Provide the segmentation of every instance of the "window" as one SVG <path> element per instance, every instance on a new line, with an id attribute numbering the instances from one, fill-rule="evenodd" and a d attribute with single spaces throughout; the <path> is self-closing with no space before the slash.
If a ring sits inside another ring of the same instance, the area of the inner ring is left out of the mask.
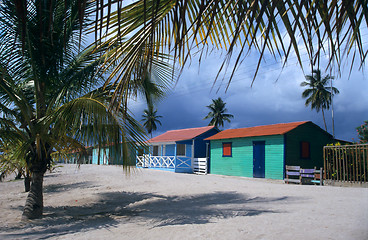
<path id="1" fill-rule="evenodd" d="M 231 142 L 229 143 L 222 143 L 223 155 L 223 157 L 232 157 L 232 144 Z"/>
<path id="2" fill-rule="evenodd" d="M 177 151 L 176 149 L 177 153 L 177 156 L 186 156 L 186 151 L 185 144 L 177 144 Z"/>
<path id="3" fill-rule="evenodd" d="M 302 141 L 300 144 L 301 152 L 300 150 L 301 156 L 301 158 L 304 159 L 310 159 L 310 143 L 306 141 Z"/>
<path id="4" fill-rule="evenodd" d="M 158 156 L 159 155 L 158 152 L 159 146 L 153 146 L 153 156 Z"/>

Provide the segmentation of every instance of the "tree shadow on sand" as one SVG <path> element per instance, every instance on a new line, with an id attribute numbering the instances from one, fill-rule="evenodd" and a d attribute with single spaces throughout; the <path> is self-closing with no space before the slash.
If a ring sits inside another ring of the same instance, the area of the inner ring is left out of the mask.
<path id="1" fill-rule="evenodd" d="M 45 207 L 44 212 L 44 218 L 27 223 L 12 229 L 10 229 L 12 233 L 5 234 L 1 237 L 10 238 L 21 238 L 25 237 L 42 239 L 80 232 L 85 232 L 92 229 L 105 228 L 125 223 L 144 222 L 151 227 L 159 227 L 171 225 L 196 224 L 203 224 L 229 218 L 253 216 L 257 215 L 277 213 L 278 211 L 272 210 L 274 204 L 286 204 L 299 199 L 287 197 L 274 198 L 252 197 L 232 191 L 224 191 L 204 194 L 190 195 L 180 195 L 166 196 L 152 193 L 132 192 L 109 192 L 99 193 L 100 201 L 96 203 L 81 206 Z"/>
<path id="2" fill-rule="evenodd" d="M 68 191 L 72 189 L 79 188 L 84 188 L 82 189 L 89 188 L 94 188 L 100 186 L 98 185 L 94 185 L 93 182 L 89 181 L 83 181 L 85 182 L 81 182 L 66 184 L 49 184 L 44 187 L 43 192 L 46 193 L 50 194 L 55 193 Z"/>

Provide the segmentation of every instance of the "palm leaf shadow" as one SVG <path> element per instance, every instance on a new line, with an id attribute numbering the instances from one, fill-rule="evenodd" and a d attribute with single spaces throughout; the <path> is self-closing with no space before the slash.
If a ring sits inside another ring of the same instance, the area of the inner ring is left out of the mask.
<path id="1" fill-rule="evenodd" d="M 272 209 L 275 204 L 289 204 L 293 201 L 298 201 L 297 198 L 285 196 L 276 198 L 264 197 L 253 197 L 233 191 L 223 191 L 210 193 L 191 195 L 180 195 L 166 196 L 158 194 L 141 192 L 107 192 L 99 193 L 99 202 L 80 206 L 50 207 L 46 206 L 44 210 L 45 214 L 44 218 L 13 229 L 13 233 L 5 234 L 2 237 L 11 238 L 34 237 L 40 239 L 61 236 L 101 228 L 106 228 L 121 225 L 125 223 L 140 223 L 144 222 L 153 227 L 160 227 L 173 225 L 196 224 L 204 224 L 218 221 L 218 219 L 225 219 L 237 217 L 243 217 L 277 213 L 278 211 Z"/>

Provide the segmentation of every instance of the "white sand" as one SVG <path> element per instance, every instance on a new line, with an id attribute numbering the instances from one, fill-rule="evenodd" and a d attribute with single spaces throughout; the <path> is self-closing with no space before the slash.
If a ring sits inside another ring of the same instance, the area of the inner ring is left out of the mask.
<path id="1" fill-rule="evenodd" d="M 137 170 L 127 178 L 121 167 L 111 166 L 82 165 L 80 169 L 73 165 L 65 165 L 52 173 L 47 173 L 44 183 L 44 218 L 26 223 L 20 221 L 26 197 L 22 181 L 0 182 L 0 239 L 185 239 L 345 239 L 368 239 L 368 188 L 350 188 L 344 187 L 287 185 L 279 181 L 210 175 L 181 174 L 147 169 Z"/>

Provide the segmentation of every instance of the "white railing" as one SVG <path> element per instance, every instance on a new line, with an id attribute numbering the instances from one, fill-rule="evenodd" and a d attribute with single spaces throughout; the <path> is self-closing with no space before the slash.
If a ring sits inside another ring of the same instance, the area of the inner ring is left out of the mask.
<path id="1" fill-rule="evenodd" d="M 152 168 L 167 168 L 171 169 L 180 168 L 191 168 L 192 166 L 192 160 L 190 157 L 182 156 L 152 156 L 148 154 L 145 155 L 136 157 L 136 163 L 137 167 Z"/>
<path id="2" fill-rule="evenodd" d="M 193 172 L 197 174 L 207 174 L 208 172 L 207 162 L 207 158 L 194 158 L 193 165 Z"/>

